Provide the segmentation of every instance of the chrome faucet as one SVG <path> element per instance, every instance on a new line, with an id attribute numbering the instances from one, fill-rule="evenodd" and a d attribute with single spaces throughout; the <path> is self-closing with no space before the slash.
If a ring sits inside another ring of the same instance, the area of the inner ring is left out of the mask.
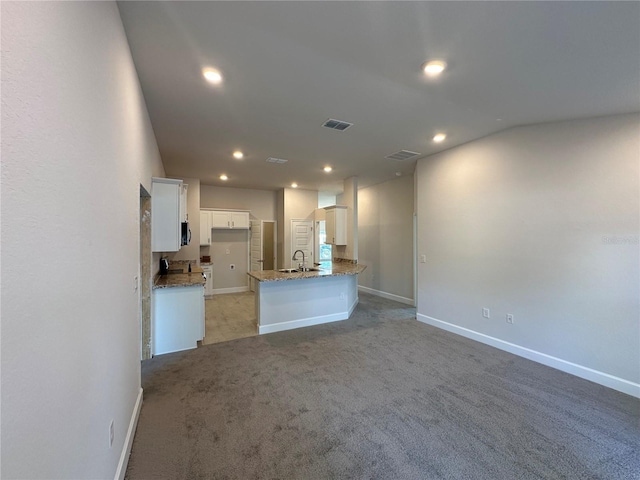
<path id="1" fill-rule="evenodd" d="M 292 260 L 296 262 L 297 258 L 296 256 L 299 251 L 302 255 L 302 264 L 298 264 L 299 268 L 303 268 L 305 265 L 305 255 L 304 251 L 300 250 L 296 250 L 293 255 Z"/>

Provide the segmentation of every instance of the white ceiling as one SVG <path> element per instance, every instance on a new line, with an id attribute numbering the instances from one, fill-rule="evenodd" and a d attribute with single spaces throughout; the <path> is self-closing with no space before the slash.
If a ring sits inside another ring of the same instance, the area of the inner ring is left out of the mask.
<path id="1" fill-rule="evenodd" d="M 356 175 L 362 187 L 414 172 L 415 160 L 400 163 L 383 157 L 405 148 L 425 156 L 516 125 L 640 111 L 640 2 L 140 2 L 118 3 L 167 175 L 200 178 L 204 184 L 249 188 L 280 189 L 295 181 L 303 188 L 335 193 L 342 190 L 342 178 Z M 426 79 L 420 66 L 431 57 L 445 59 L 449 67 L 438 80 Z M 201 70 L 209 65 L 218 68 L 226 79 L 220 88 L 204 82 Z M 355 124 L 343 133 L 320 126 L 330 117 Z M 436 131 L 447 132 L 447 140 L 438 146 L 430 140 Z M 268 157 L 288 159 L 284 166 L 264 162 Z M 231 156 L 235 148 L 246 152 L 241 162 Z M 327 163 L 335 168 L 330 175 L 321 170 Z M 230 177 L 226 183 L 217 178 L 224 172 Z"/>

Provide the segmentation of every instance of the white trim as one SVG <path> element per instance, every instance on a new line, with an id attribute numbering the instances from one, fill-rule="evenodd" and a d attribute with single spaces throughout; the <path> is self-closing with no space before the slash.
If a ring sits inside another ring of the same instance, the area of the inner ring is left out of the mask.
<path id="1" fill-rule="evenodd" d="M 259 334 L 263 334 L 300 328 L 310 326 L 338 321 L 347 319 L 349 316 L 349 312 L 341 312 L 339 313 L 307 318 L 296 320 L 261 326 L 259 326 Z"/>
<path id="2" fill-rule="evenodd" d="M 234 293 L 238 293 L 245 292 L 249 291 L 249 286 L 244 286 L 240 287 L 235 287 L 212 289 L 213 295 L 221 294 Z"/>
<path id="3" fill-rule="evenodd" d="M 125 440 L 114 479 L 117 480 L 123 480 L 126 472 L 126 469 L 129 459 L 136 429 L 143 400 L 143 389 L 140 387 L 138 395 L 130 421 Z"/>
<path id="4" fill-rule="evenodd" d="M 417 313 L 416 317 L 418 321 L 480 342 L 525 358 L 613 389 L 635 397 L 640 398 L 640 384 L 636 383 L 602 372 L 555 357 L 524 347 L 462 327 Z"/>
<path id="5" fill-rule="evenodd" d="M 377 290 L 364 286 L 358 285 L 358 290 L 387 299 L 392 300 L 413 306 L 415 306 L 414 300 L 409 298 Z"/>
<path id="6" fill-rule="evenodd" d="M 278 323 L 261 326 L 258 326 L 258 334 L 265 334 L 294 329 L 339 321 L 348 319 L 357 305 L 359 300 L 357 296 L 347 312 L 341 312 L 334 314 L 325 315 Z"/>

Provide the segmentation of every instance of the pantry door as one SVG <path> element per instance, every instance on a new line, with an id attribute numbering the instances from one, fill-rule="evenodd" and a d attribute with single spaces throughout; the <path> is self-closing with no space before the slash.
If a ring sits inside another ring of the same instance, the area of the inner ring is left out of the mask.
<path id="1" fill-rule="evenodd" d="M 307 266 L 313 266 L 314 260 L 313 249 L 314 251 L 313 223 L 312 221 L 302 220 L 291 220 L 291 250 L 289 258 L 291 267 L 297 267 L 298 263 L 302 262 L 302 257 L 298 252 L 298 260 L 294 261 L 292 259 L 294 252 L 301 249 L 304 253 Z"/>

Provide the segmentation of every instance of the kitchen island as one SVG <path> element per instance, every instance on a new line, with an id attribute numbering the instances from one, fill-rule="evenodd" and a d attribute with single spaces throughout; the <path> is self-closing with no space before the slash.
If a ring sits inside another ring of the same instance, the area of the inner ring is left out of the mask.
<path id="1" fill-rule="evenodd" d="M 259 334 L 269 333 L 342 320 L 349 318 L 358 302 L 357 275 L 367 267 L 349 262 L 325 262 L 315 271 L 292 272 L 270 271 L 252 271 L 247 274 L 256 280 L 255 295 L 255 308 Z"/>

